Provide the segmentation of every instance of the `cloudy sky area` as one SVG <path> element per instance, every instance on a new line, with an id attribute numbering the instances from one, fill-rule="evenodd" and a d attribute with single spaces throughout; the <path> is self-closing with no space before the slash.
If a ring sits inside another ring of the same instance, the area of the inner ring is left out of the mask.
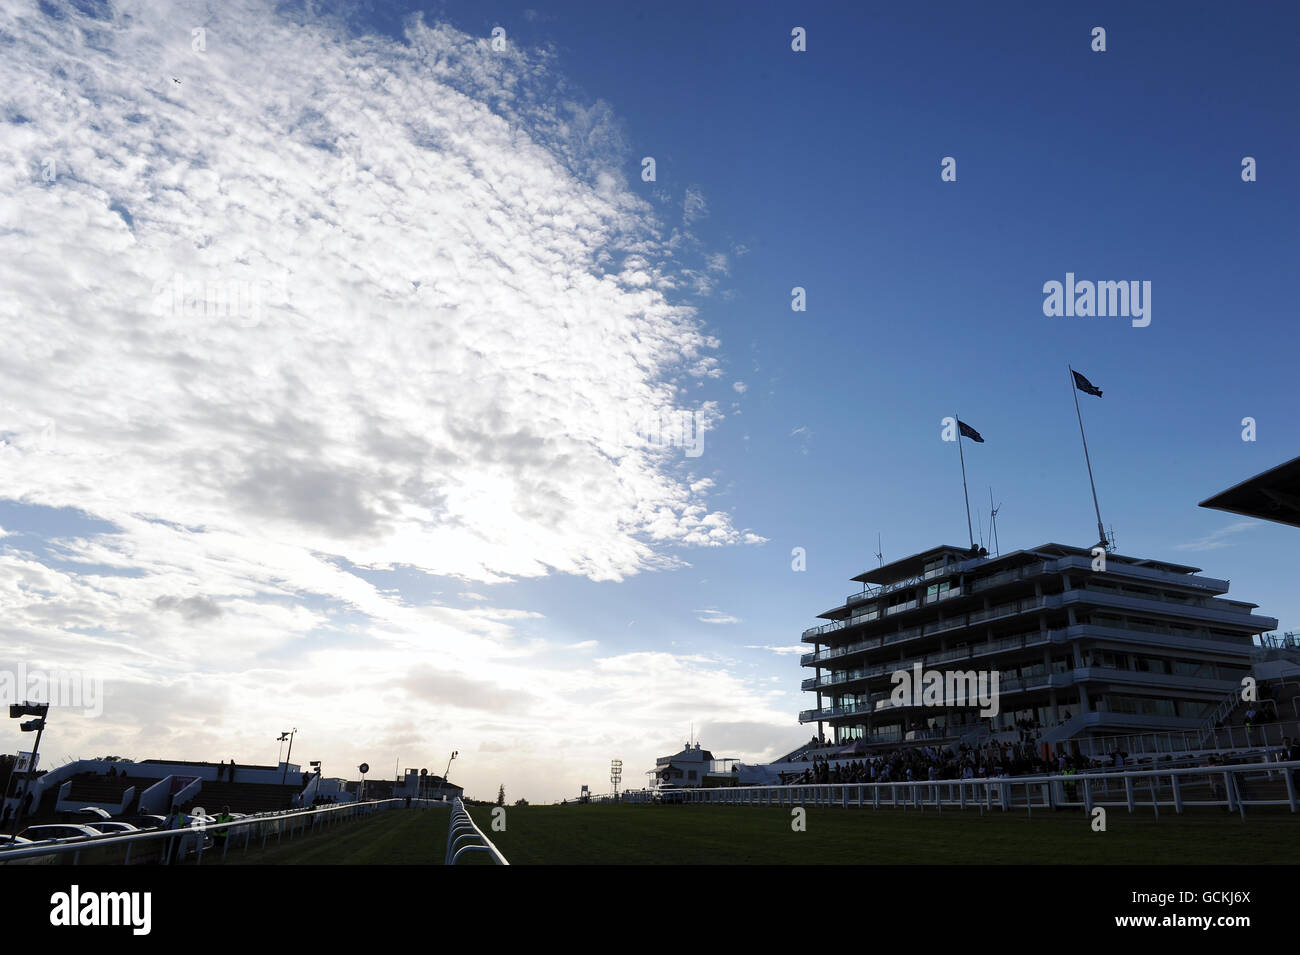
<path id="1" fill-rule="evenodd" d="M 1018 17 L 889 23 L 809 14 L 806 58 L 789 52 L 790 17 L 778 7 L 708 9 L 685 31 L 676 19 L 555 4 L 542 13 L 504 5 L 372 6 L 95 2 L 7 4 L 0 13 L 0 294 L 0 667 L 79 669 L 104 681 L 104 715 L 58 714 L 45 738 L 46 763 L 107 753 L 274 763 L 278 732 L 299 727 L 295 757 L 324 760 L 327 774 L 441 764 L 457 748 L 456 778 L 474 794 L 551 799 L 606 785 L 608 760 L 621 757 L 632 782 L 695 728 L 715 754 L 771 759 L 800 741 L 797 637 L 872 562 L 879 531 L 890 559 L 965 536 L 955 454 L 938 440 L 940 417 L 958 411 L 989 439 L 966 457 L 976 501 L 995 486 L 1003 550 L 1055 540 L 1087 545 L 1094 531 L 1064 368 L 1071 360 L 1107 392 L 1086 406 L 1103 508 L 1124 552 L 1201 564 L 1288 626 L 1300 626 L 1286 530 L 1195 509 L 1195 501 L 1295 454 L 1291 357 L 1261 344 L 1292 331 L 1296 191 L 1294 127 L 1282 123 L 1280 25 L 1225 38 L 1193 15 L 1170 41 L 1158 20 L 1114 19 L 1123 43 L 1103 68 L 1087 50 L 1088 23 Z M 1040 286 L 1065 274 L 1155 280 L 1152 327 L 1044 318 Z M 1141 117 L 1069 151 L 1070 111 L 1106 115 L 1120 103 Z M 999 29 L 1022 37 L 975 91 L 943 85 L 985 59 Z M 865 66 L 849 39 L 885 29 L 897 37 Z M 1259 153 L 1262 182 L 1242 185 L 1238 162 Z M 938 158 L 959 156 L 959 183 L 939 184 Z M 1242 416 L 1260 419 L 1259 442 L 1240 441 Z M 790 312 L 792 286 L 808 288 L 809 312 Z M 1235 335 L 1231 370 L 1212 341 Z M 806 548 L 808 571 L 791 570 L 791 548 Z M 656 157 L 656 182 L 641 180 L 642 156 Z"/>

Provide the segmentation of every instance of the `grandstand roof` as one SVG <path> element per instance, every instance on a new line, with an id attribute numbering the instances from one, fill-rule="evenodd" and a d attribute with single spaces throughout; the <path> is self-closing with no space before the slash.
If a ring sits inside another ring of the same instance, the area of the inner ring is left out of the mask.
<path id="1" fill-rule="evenodd" d="M 1240 483 L 1201 502 L 1198 506 L 1300 527 L 1300 456 Z"/>

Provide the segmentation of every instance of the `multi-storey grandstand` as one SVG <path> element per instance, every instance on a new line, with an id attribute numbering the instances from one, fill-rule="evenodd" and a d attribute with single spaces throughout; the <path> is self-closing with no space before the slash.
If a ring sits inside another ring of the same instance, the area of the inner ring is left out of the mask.
<path id="1" fill-rule="evenodd" d="M 801 723 L 817 722 L 820 737 L 828 728 L 834 743 L 861 742 L 876 747 L 926 741 L 978 745 L 990 738 L 1031 727 L 1042 744 L 1089 737 L 1198 731 L 1251 671 L 1255 636 L 1278 626 L 1276 620 L 1255 614 L 1256 604 L 1225 599 L 1229 582 L 1201 575 L 1199 568 L 1106 553 L 1103 569 L 1095 552 L 1053 543 L 993 558 L 956 547 L 939 547 L 857 575 L 864 588 L 821 616 L 830 622 L 804 631 L 802 639 L 816 648 L 800 661 L 815 672 L 802 686 L 816 695 L 817 706 L 800 714 Z M 919 664 L 927 670 L 997 671 L 999 696 L 998 714 L 982 718 L 977 705 L 931 707 L 918 697 L 898 703 L 893 675 Z"/>

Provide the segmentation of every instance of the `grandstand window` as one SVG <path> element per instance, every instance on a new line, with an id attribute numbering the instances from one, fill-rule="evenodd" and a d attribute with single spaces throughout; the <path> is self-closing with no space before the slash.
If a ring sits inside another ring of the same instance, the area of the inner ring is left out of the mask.
<path id="1" fill-rule="evenodd" d="M 944 581 L 936 584 L 932 584 L 927 587 L 926 598 L 927 602 L 930 602 L 946 598 L 951 590 L 951 582 Z"/>
<path id="2" fill-rule="evenodd" d="M 948 561 L 945 557 L 940 559 L 927 562 L 924 566 L 923 579 L 929 579 L 943 574 L 947 571 Z"/>
<path id="3" fill-rule="evenodd" d="M 890 614 L 912 609 L 917 606 L 917 598 L 914 592 L 906 592 L 890 598 L 888 608 L 886 612 Z"/>
<path id="4" fill-rule="evenodd" d="M 1167 699 L 1146 699 L 1116 695 L 1109 698 L 1111 711 L 1125 714 L 1140 715 L 1176 716 L 1175 701 Z"/>
<path id="5" fill-rule="evenodd" d="M 871 603 L 863 607 L 855 609 L 852 613 L 851 618 L 851 622 L 855 623 L 868 621 L 878 619 L 880 613 L 879 604 L 875 603 Z"/>

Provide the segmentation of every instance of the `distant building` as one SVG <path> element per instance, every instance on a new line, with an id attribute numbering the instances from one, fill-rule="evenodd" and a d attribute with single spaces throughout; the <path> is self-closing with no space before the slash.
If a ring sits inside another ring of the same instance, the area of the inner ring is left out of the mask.
<path id="1" fill-rule="evenodd" d="M 736 784 L 736 759 L 715 760 L 710 751 L 704 751 L 699 743 L 689 744 L 677 754 L 657 758 L 655 769 L 651 773 L 654 788 L 690 788 L 727 786 Z"/>
<path id="2" fill-rule="evenodd" d="M 397 785 L 392 779 L 365 779 L 364 784 L 364 797 L 366 801 L 392 798 L 396 795 L 403 795 L 394 791 Z M 361 793 L 362 782 L 358 780 L 349 780 L 346 784 L 346 791 L 355 800 Z"/>
<path id="3" fill-rule="evenodd" d="M 805 631 L 801 639 L 815 648 L 800 659 L 813 673 L 801 686 L 815 695 L 816 706 L 799 714 L 800 723 L 817 723 L 819 735 L 829 726 L 836 744 L 857 742 L 862 748 L 923 739 L 977 745 L 996 733 L 1014 733 L 1024 720 L 1043 728 L 1041 741 L 1198 728 L 1250 671 L 1254 636 L 1277 627 L 1277 620 L 1252 613 L 1257 605 L 1225 598 L 1229 581 L 1203 576 L 1196 567 L 1106 553 L 1104 570 L 1095 570 L 1092 550 L 1051 543 L 994 557 L 951 546 L 938 547 L 857 575 L 864 589 L 819 616 L 829 621 Z M 998 713 L 982 718 L 978 706 L 927 705 L 919 696 L 899 705 L 894 674 L 920 663 L 922 671 L 998 673 Z"/>
<path id="4" fill-rule="evenodd" d="M 436 775 L 421 775 L 418 769 L 406 769 L 402 783 L 394 788 L 393 794 L 398 797 L 421 797 L 429 799 L 442 799 L 449 801 L 455 798 L 463 798 L 464 788 L 448 782 Z M 367 781 L 367 798 L 370 798 L 371 781 Z"/>

